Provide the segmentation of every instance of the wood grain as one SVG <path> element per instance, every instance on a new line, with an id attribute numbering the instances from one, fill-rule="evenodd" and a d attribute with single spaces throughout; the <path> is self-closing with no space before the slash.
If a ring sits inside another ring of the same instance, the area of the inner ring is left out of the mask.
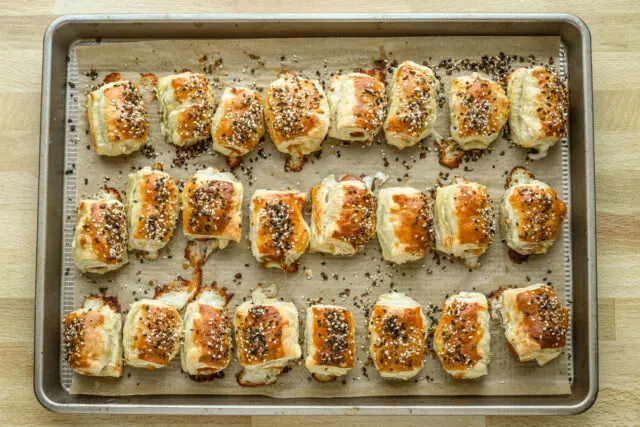
<path id="1" fill-rule="evenodd" d="M 0 424 L 123 425 L 199 424 L 216 425 L 303 425 L 308 427 L 335 424 L 372 425 L 465 425 L 469 426 L 550 425 L 630 425 L 640 423 L 640 328 L 640 287 L 637 283 L 640 276 L 640 202 L 640 152 L 638 148 L 640 133 L 640 32 L 640 3 L 626 0 L 552 0 L 545 2 L 503 2 L 495 0 L 464 0 L 453 2 L 426 0 L 369 1 L 364 8 L 362 2 L 339 0 L 294 1 L 290 0 L 236 0 L 177 2 L 162 0 L 101 0 L 85 1 L 63 0 L 0 1 L 0 185 L 0 236 L 0 275 L 5 279 L 0 290 L 0 404 Z M 600 305 L 600 393 L 596 405 L 587 413 L 576 417 L 419 417 L 364 417 L 360 418 L 296 417 L 291 418 L 241 417 L 66 416 L 46 412 L 36 401 L 32 389 L 33 329 L 39 115 L 42 48 L 42 36 L 47 24 L 58 15 L 76 13 L 136 13 L 330 12 L 567 12 L 579 15 L 590 27 L 593 39 L 596 143 L 597 210 L 598 216 L 598 270 Z"/>

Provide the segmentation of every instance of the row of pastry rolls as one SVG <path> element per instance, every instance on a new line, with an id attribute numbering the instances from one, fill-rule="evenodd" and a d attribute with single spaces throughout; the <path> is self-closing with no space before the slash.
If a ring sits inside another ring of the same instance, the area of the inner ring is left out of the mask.
<path id="1" fill-rule="evenodd" d="M 185 72 L 158 79 L 157 97 L 162 117 L 162 132 L 168 142 L 183 147 L 211 137 L 214 149 L 227 157 L 230 165 L 237 165 L 241 157 L 254 149 L 267 131 L 278 150 L 288 155 L 287 170 L 301 170 L 305 155 L 319 151 L 326 136 L 344 141 L 372 141 L 382 130 L 388 143 L 401 149 L 414 145 L 431 134 L 438 111 L 438 92 L 440 84 L 431 68 L 406 60 L 395 69 L 388 84 L 380 74 L 357 72 L 335 75 L 328 83 L 327 95 L 319 81 L 306 79 L 288 71 L 283 71 L 267 89 L 264 100 L 256 90 L 240 87 L 226 87 L 216 109 L 213 87 L 204 74 Z M 450 129 L 452 138 L 465 150 L 486 148 L 497 138 L 508 119 L 515 144 L 534 150 L 537 157 L 544 157 L 548 149 L 565 136 L 568 113 L 568 97 L 565 85 L 553 70 L 539 66 L 514 70 L 508 80 L 507 91 L 498 83 L 476 73 L 453 79 L 449 90 Z M 142 147 L 148 141 L 148 122 L 146 109 L 137 85 L 129 81 L 119 81 L 106 84 L 88 95 L 87 116 L 96 153 L 109 156 L 128 154 Z"/>
<path id="2" fill-rule="evenodd" d="M 114 298 L 89 296 L 82 308 L 71 313 L 64 319 L 64 343 L 66 359 L 74 371 L 83 375 L 121 377 L 124 364 L 134 368 L 161 369 L 180 353 L 182 369 L 196 380 L 210 379 L 227 367 L 231 359 L 232 342 L 235 338 L 238 360 L 243 369 L 237 377 L 238 384 L 249 387 L 273 384 L 291 362 L 301 357 L 302 349 L 299 343 L 298 312 L 294 304 L 269 296 L 259 288 L 252 293 L 251 298 L 238 306 L 232 321 L 226 311 L 231 296 L 214 284 L 203 287 L 179 278 L 173 283 L 157 290 L 154 298 L 132 303 L 123 326 L 119 307 Z M 500 289 L 490 295 L 490 303 L 482 293 L 462 292 L 448 297 L 444 302 L 440 319 L 434 329 L 433 350 L 446 372 L 456 379 L 472 379 L 487 375 L 490 361 L 490 314 L 502 324 L 511 351 L 521 363 L 534 360 L 543 365 L 557 357 L 565 346 L 569 314 L 550 286 L 537 284 L 524 288 Z M 373 307 L 368 324 L 370 344 L 368 353 L 382 378 L 409 380 L 422 370 L 427 337 L 431 326 L 419 303 L 406 295 L 394 292 L 381 295 Z M 316 304 L 307 308 L 305 332 L 305 366 L 317 381 L 326 382 L 345 375 L 354 367 L 356 358 L 355 322 L 351 311 L 341 306 Z M 179 311 L 188 303 L 182 317 Z"/>

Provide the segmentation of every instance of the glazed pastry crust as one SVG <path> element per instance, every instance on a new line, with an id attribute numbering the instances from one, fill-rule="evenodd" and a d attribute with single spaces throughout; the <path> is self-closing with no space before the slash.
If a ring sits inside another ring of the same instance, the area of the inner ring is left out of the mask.
<path id="1" fill-rule="evenodd" d="M 388 93 L 389 105 L 388 114 L 384 126 L 385 135 L 387 143 L 401 149 L 414 145 L 431 134 L 433 124 L 437 114 L 439 83 L 433 71 L 428 67 L 417 64 L 411 61 L 405 61 L 396 68 L 392 76 Z"/>
<path id="2" fill-rule="evenodd" d="M 129 154 L 140 149 L 148 141 L 148 124 L 147 111 L 137 84 L 130 81 L 117 81 L 102 86 L 88 95 L 87 100 L 86 115 L 93 144 L 97 154 L 107 156 L 115 156 Z"/>
<path id="3" fill-rule="evenodd" d="M 473 379 L 486 375 L 490 357 L 490 316 L 486 297 L 480 293 L 470 292 L 460 292 L 459 294 L 450 296 L 444 303 L 441 317 L 434 333 L 434 350 L 446 372 L 458 380 Z"/>

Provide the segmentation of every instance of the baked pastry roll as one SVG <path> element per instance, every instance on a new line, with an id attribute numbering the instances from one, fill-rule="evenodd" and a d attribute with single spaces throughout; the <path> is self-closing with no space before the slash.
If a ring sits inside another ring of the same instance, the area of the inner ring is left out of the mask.
<path id="1" fill-rule="evenodd" d="M 180 147 L 192 145 L 211 136 L 211 123 L 215 101 L 213 89 L 205 75 L 187 72 L 171 75 L 159 79 L 157 91 L 162 117 L 162 132 L 168 142 Z"/>
<path id="2" fill-rule="evenodd" d="M 178 310 L 175 306 L 155 299 L 145 299 L 132 303 L 127 316 L 123 332 L 124 360 L 129 367 L 146 368 L 151 370 L 167 366 L 180 350 L 180 343 L 183 326 Z"/>
<path id="3" fill-rule="evenodd" d="M 80 271 L 102 274 L 119 268 L 128 263 L 126 213 L 119 192 L 112 188 L 105 187 L 87 199 L 80 201 L 72 246 L 74 262 Z"/>
<path id="4" fill-rule="evenodd" d="M 74 372 L 88 376 L 111 377 L 121 377 L 123 373 L 121 336 L 122 324 L 119 305 L 116 299 L 112 297 L 106 298 L 92 295 L 86 298 L 82 308 L 68 314 L 64 320 L 64 348 L 65 358 Z"/>
<path id="5" fill-rule="evenodd" d="M 253 300 L 244 302 L 236 308 L 234 320 L 235 338 L 239 362 L 244 369 L 238 376 L 238 383 L 242 386 L 257 386 L 273 384 L 290 361 L 301 357 L 301 349 L 298 343 L 298 314 L 294 303 L 278 301 L 274 298 L 264 298 L 254 292 Z"/>
<path id="6" fill-rule="evenodd" d="M 558 197 L 555 191 L 545 183 L 535 179 L 534 175 L 521 167 L 515 167 L 507 179 L 506 189 L 501 206 L 502 228 L 504 238 L 509 248 L 521 255 L 538 254 L 546 254 L 556 239 L 567 211 L 566 205 Z"/>
<path id="7" fill-rule="evenodd" d="M 563 305 L 551 287 L 541 284 L 536 284 L 524 288 L 502 289 L 493 294 L 490 298 L 492 317 L 502 323 L 509 346 L 513 354 L 522 362 L 535 360 L 540 365 L 544 365 L 561 354 L 565 346 L 568 327 L 568 311 Z"/>
<path id="8" fill-rule="evenodd" d="M 228 163 L 231 167 L 239 164 L 240 158 L 254 149 L 265 133 L 265 126 L 263 113 L 262 98 L 255 90 L 239 87 L 227 87 L 224 91 L 212 122 L 212 137 L 214 150 L 228 157 Z"/>
<path id="9" fill-rule="evenodd" d="M 175 182 L 170 175 L 162 171 L 161 165 L 154 165 L 154 168 L 145 167 L 135 173 L 129 174 L 126 203 L 129 238 L 129 249 L 144 252 L 148 259 L 157 259 L 161 248 L 166 246 L 173 235 L 177 222 L 180 210 L 179 191 Z"/>
<path id="10" fill-rule="evenodd" d="M 117 81 L 102 86 L 89 94 L 87 98 L 86 115 L 93 144 L 97 154 L 105 156 L 115 156 L 129 154 L 140 149 L 148 141 L 148 124 L 147 111 L 137 84 L 130 81 Z"/>
<path id="11" fill-rule="evenodd" d="M 461 259 L 462 263 L 469 268 L 480 268 L 478 258 L 488 249 L 494 232 L 493 219 L 493 207 L 486 188 L 482 185 L 465 179 L 461 177 L 455 177 L 449 185 L 439 187 L 436 191 L 435 234 L 436 240 L 436 250 Z"/>
<path id="12" fill-rule="evenodd" d="M 486 149 L 499 135 L 501 130 L 507 121 L 509 109 L 509 101 L 501 85 L 487 78 L 481 78 L 477 72 L 469 76 L 463 76 L 452 80 L 449 99 L 449 104 L 451 124 L 450 128 L 452 137 L 463 150 L 480 149 Z"/>
<path id="13" fill-rule="evenodd" d="M 251 223 L 250 238 L 253 255 L 268 268 L 280 268 L 286 271 L 297 271 L 297 260 L 306 250 L 309 244 L 310 234 L 309 227 L 303 217 L 303 211 L 307 198 L 307 193 L 296 191 L 283 191 L 259 190 L 252 196 L 251 207 Z"/>
<path id="14" fill-rule="evenodd" d="M 181 352 L 181 361 L 182 369 L 194 378 L 200 380 L 213 378 L 214 374 L 223 370 L 228 366 L 231 355 L 231 322 L 227 312 L 227 304 L 231 296 L 226 293 L 224 288 L 218 289 L 215 284 L 199 289 L 194 301 L 187 306 L 184 315 L 184 339 Z"/>
<path id="15" fill-rule="evenodd" d="M 385 116 L 387 102 L 384 83 L 376 78 L 365 73 L 351 73 L 344 75 L 337 75 L 332 78 L 329 86 L 328 97 L 330 109 L 331 122 L 328 132 L 328 136 L 342 141 L 372 141 L 381 129 Z"/>
<path id="16" fill-rule="evenodd" d="M 434 73 L 429 67 L 420 65 L 411 61 L 405 61 L 396 68 L 392 76 L 388 93 L 389 103 L 388 115 L 384 124 L 384 130 L 387 143 L 402 149 L 414 145 L 431 134 L 433 124 L 437 115 L 439 83 Z"/>
<path id="17" fill-rule="evenodd" d="M 424 315 L 418 302 L 403 294 L 395 293 L 383 294 L 374 305 L 368 328 L 370 335 L 370 353 L 376 368 L 382 377 L 396 379 L 407 380 L 417 375 L 423 366 L 423 360 L 427 331 L 429 327 L 427 319 Z"/>
<path id="18" fill-rule="evenodd" d="M 320 252 L 335 255 L 355 255 L 363 245 L 374 237 L 376 232 L 376 214 L 375 210 L 376 198 L 365 181 L 352 175 L 344 175 L 338 181 L 334 175 L 329 175 L 318 185 L 311 189 L 312 209 L 311 241 L 310 252 Z"/>
<path id="19" fill-rule="evenodd" d="M 511 106 L 509 121 L 513 143 L 533 150 L 535 154 L 528 156 L 535 159 L 545 157 L 549 148 L 566 136 L 567 130 L 568 108 L 568 91 L 565 83 L 555 72 L 541 66 L 530 68 L 521 68 L 516 70 L 509 76 L 507 91 Z"/>
<path id="20" fill-rule="evenodd" d="M 330 113 L 328 102 L 321 85 L 318 81 L 304 79 L 291 72 L 286 71 L 280 73 L 278 79 L 271 83 L 266 93 L 264 112 L 267 129 L 272 140 L 279 151 L 288 154 L 287 169 L 296 171 L 301 170 L 304 163 L 304 155 L 320 150 L 322 142 L 326 136 L 330 122 Z"/>
<path id="21" fill-rule="evenodd" d="M 487 369 L 490 362 L 490 316 L 486 297 L 482 294 L 474 292 L 461 292 L 447 298 L 443 305 L 442 314 L 434 333 L 434 350 L 446 372 L 457 380 L 478 378 L 487 374 Z"/>
<path id="22" fill-rule="evenodd" d="M 430 249 L 432 244 L 433 225 L 432 201 L 430 196 L 414 188 L 408 187 L 391 187 L 381 189 L 377 195 L 377 234 L 382 250 L 383 258 L 394 263 L 401 264 L 422 258 Z"/>
<path id="23" fill-rule="evenodd" d="M 239 242 L 241 238 L 243 186 L 231 173 L 223 172 L 213 168 L 208 168 L 199 171 L 189 178 L 183 190 L 182 197 L 183 221 L 183 231 L 190 243 L 187 251 L 202 254 L 202 249 L 196 249 L 198 240 L 208 247 L 204 254 L 195 256 L 206 260 L 206 255 L 212 250 L 225 248 L 231 240 Z"/>
<path id="24" fill-rule="evenodd" d="M 305 360 L 305 366 L 312 374 L 315 379 L 322 382 L 332 381 L 337 377 L 345 375 L 354 367 L 356 354 L 355 343 L 355 323 L 351 311 L 343 307 L 331 305 L 313 305 L 307 309 L 305 337 L 307 356 Z"/>

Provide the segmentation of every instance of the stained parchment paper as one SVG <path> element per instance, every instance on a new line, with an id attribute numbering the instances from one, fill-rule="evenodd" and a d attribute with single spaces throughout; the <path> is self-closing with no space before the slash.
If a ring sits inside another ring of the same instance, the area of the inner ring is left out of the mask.
<path id="1" fill-rule="evenodd" d="M 524 166 L 563 195 L 563 146 L 554 147 L 547 158 L 534 162 L 527 161 L 525 150 L 511 146 L 502 136 L 493 146 L 491 152 L 452 171 L 439 165 L 433 139 L 401 151 L 381 141 L 365 146 L 360 143 L 344 144 L 327 139 L 320 156 L 309 156 L 302 172 L 284 172 L 285 156 L 276 150 L 269 137 L 232 172 L 244 183 L 243 240 L 211 255 L 204 268 L 204 282 L 216 281 L 235 294 L 229 305 L 230 314 L 259 282 L 278 284 L 278 296 L 297 304 L 301 320 L 309 304 L 314 301 L 343 305 L 353 311 L 357 325 L 357 364 L 348 375 L 332 383 L 319 383 L 311 379 L 302 362 L 292 363 L 292 369 L 271 386 L 244 388 L 236 384 L 235 375 L 241 370 L 235 354 L 223 378 L 202 382 L 191 381 L 181 370 L 178 356 L 169 367 L 152 372 L 127 367 L 122 379 L 100 379 L 73 375 L 71 393 L 101 395 L 168 394 L 262 394 L 281 398 L 306 397 L 405 395 L 482 395 L 565 394 L 570 392 L 567 354 L 540 368 L 533 363 L 520 364 L 509 354 L 502 329 L 492 321 L 491 340 L 492 357 L 488 376 L 475 381 L 457 382 L 445 374 L 437 358 L 427 354 L 423 371 L 409 382 L 382 380 L 368 360 L 367 310 L 382 293 L 397 290 L 417 299 L 428 313 L 433 305 L 440 308 L 446 296 L 459 291 L 489 292 L 503 285 L 525 286 L 539 282 L 551 283 L 564 301 L 566 254 L 562 234 L 548 255 L 530 257 L 528 262 L 518 265 L 510 261 L 499 228 L 479 270 L 471 271 L 456 261 L 427 255 L 423 260 L 399 266 L 382 261 L 378 240 L 371 241 L 356 257 L 339 257 L 307 253 L 301 258 L 297 274 L 264 268 L 253 258 L 248 240 L 248 203 L 255 190 L 293 188 L 308 191 L 329 174 L 372 174 L 380 170 L 391 176 L 385 186 L 408 185 L 421 189 L 433 186 L 439 175 L 442 181 L 459 174 L 486 185 L 496 207 L 496 219 L 507 173 L 516 165 Z M 482 55 L 534 55 L 536 63 L 558 62 L 560 39 L 556 37 L 416 37 L 402 38 L 266 39 L 87 43 L 76 46 L 71 59 L 69 78 L 74 87 L 70 88 L 69 133 L 67 191 L 65 202 L 70 208 L 106 183 L 125 193 L 127 176 L 132 170 L 161 161 L 166 171 L 182 181 L 201 168 L 210 166 L 226 169 L 225 158 L 209 149 L 191 159 L 164 141 L 160 131 L 159 107 L 151 92 L 143 90 L 150 118 L 150 150 L 119 158 L 98 157 L 92 147 L 84 114 L 86 93 L 97 86 L 110 72 L 119 72 L 127 79 L 139 82 L 142 73 L 153 73 L 160 77 L 185 69 L 206 73 L 215 84 L 217 99 L 226 85 L 241 85 L 264 90 L 282 69 L 327 81 L 332 73 L 372 67 L 381 56 L 389 62 L 410 60 L 435 66 L 445 59 L 480 59 Z M 70 239 L 66 239 L 65 255 L 66 311 L 80 306 L 85 296 L 102 291 L 117 296 L 124 310 L 137 298 L 152 298 L 155 285 L 169 283 L 177 274 L 189 278 L 192 271 L 183 267 L 186 241 L 180 227 L 158 261 L 141 261 L 132 254 L 128 266 L 104 275 L 81 274 L 70 260 Z M 450 134 L 447 104 L 440 108 L 435 130 L 444 137 Z M 450 73 L 441 68 L 437 70 L 447 94 L 451 78 L 470 71 Z M 66 215 L 66 231 L 73 230 L 74 215 Z M 513 65 L 526 66 L 518 58 Z"/>

